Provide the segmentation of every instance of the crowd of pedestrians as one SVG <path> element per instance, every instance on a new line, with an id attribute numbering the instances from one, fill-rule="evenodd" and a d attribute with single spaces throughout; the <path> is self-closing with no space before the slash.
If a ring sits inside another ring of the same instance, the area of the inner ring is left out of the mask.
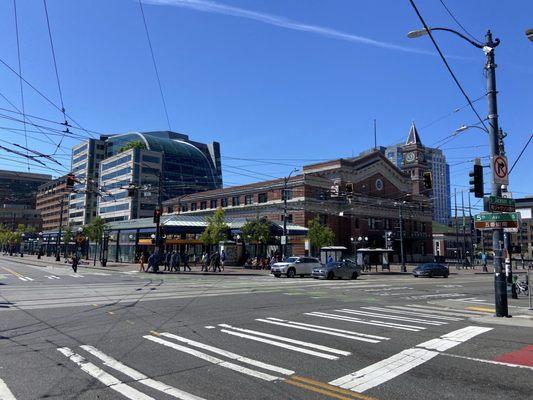
<path id="1" fill-rule="evenodd" d="M 146 260 L 146 253 L 142 253 L 139 258 L 140 265 L 139 270 L 141 272 L 158 272 L 162 266 L 162 272 L 180 272 L 182 267 L 184 272 L 192 270 L 189 264 L 191 256 L 186 253 L 180 252 L 176 250 L 170 251 L 153 252 Z M 194 264 L 201 262 L 201 271 L 208 272 L 211 268 L 213 272 L 223 272 L 226 259 L 226 255 L 224 249 L 220 252 L 216 251 L 210 252 L 205 252 L 202 256 L 201 261 L 199 257 L 194 256 Z M 145 261 L 148 264 L 145 266 Z"/>

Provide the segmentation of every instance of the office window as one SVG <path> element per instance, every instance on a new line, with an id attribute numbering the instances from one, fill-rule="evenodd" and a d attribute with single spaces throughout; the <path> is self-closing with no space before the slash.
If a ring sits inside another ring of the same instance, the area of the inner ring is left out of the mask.
<path id="1" fill-rule="evenodd" d="M 188 211 L 188 207 L 187 204 L 183 204 L 181 207 L 181 212 L 186 212 Z"/>
<path id="2" fill-rule="evenodd" d="M 232 199 L 232 206 L 239 206 L 240 204 L 240 197 L 238 196 L 233 196 Z"/>
<path id="3" fill-rule="evenodd" d="M 216 208 L 217 208 L 217 201 L 216 199 L 212 199 L 211 201 L 210 199 L 210 207 L 211 209 Z"/>
<path id="4" fill-rule="evenodd" d="M 197 209 L 197 204 L 198 203 L 194 202 L 190 204 L 190 210 L 192 211 L 196 211 Z"/>
<path id="5" fill-rule="evenodd" d="M 293 197 L 293 193 L 292 189 L 282 189 L 281 192 L 282 196 L 282 200 L 291 200 Z"/>
<path id="6" fill-rule="evenodd" d="M 205 210 L 207 207 L 207 201 L 201 201 L 200 204 L 200 210 Z"/>
<path id="7" fill-rule="evenodd" d="M 221 201 L 221 207 L 227 207 L 228 205 L 228 199 L 226 198 L 221 198 L 220 203 Z"/>
<path id="8" fill-rule="evenodd" d="M 245 204 L 248 205 L 253 204 L 253 196 L 251 195 L 245 195 Z"/>
<path id="9" fill-rule="evenodd" d="M 265 203 L 269 200 L 268 199 L 267 193 L 259 193 L 258 196 L 258 203 Z"/>
<path id="10" fill-rule="evenodd" d="M 325 214 L 320 214 L 319 217 L 319 223 L 322 225 L 326 225 L 328 221 L 327 215 Z"/>
<path id="11" fill-rule="evenodd" d="M 293 221 L 293 216 L 292 214 L 288 214 L 287 217 L 287 223 L 292 223 Z M 284 220 L 284 216 L 282 213 L 281 218 L 282 223 Z"/>

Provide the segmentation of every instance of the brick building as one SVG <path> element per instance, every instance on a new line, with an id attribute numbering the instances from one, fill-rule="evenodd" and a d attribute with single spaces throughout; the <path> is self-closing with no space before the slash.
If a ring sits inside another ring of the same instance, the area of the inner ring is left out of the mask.
<path id="1" fill-rule="evenodd" d="M 61 199 L 63 199 L 63 211 L 62 226 L 68 226 L 69 194 L 72 189 L 67 188 L 66 175 L 39 186 L 36 197 L 36 209 L 40 212 L 42 220 L 42 229 L 46 231 L 59 228 L 61 216 Z"/>
<path id="2" fill-rule="evenodd" d="M 427 197 L 414 194 L 413 188 L 416 183 L 378 151 L 353 158 L 335 160 L 304 166 L 300 174 L 292 177 L 286 183 L 284 178 L 187 195 L 171 199 L 164 203 L 164 212 L 177 214 L 200 215 L 210 214 L 220 206 L 230 218 L 245 218 L 266 217 L 272 221 L 284 221 L 284 192 L 287 199 L 287 222 L 307 227 L 309 222 L 316 217 L 335 232 L 337 245 L 342 245 L 350 249 L 353 244 L 352 238 L 368 237 L 368 247 L 385 247 L 385 235 L 390 231 L 393 241 L 392 246 L 396 254 L 393 260 L 398 260 L 400 247 L 399 224 L 400 207 L 403 215 L 404 241 L 407 261 L 415 261 L 429 259 L 432 253 L 431 224 L 431 209 Z M 300 237 L 289 237 L 289 248 L 293 254 L 304 254 L 304 239 Z"/>

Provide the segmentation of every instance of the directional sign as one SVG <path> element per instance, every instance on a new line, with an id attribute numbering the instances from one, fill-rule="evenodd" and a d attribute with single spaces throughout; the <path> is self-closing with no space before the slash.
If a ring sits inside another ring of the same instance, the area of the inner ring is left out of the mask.
<path id="1" fill-rule="evenodd" d="M 490 196 L 485 198 L 484 199 L 484 210 L 491 212 L 515 212 L 515 203 L 514 199 L 510 198 L 506 198 L 494 196 Z"/>
<path id="2" fill-rule="evenodd" d="M 507 157 L 499 155 L 492 157 L 492 169 L 494 172 L 494 181 L 499 184 L 503 184 L 508 185 L 508 166 Z"/>
<path id="3" fill-rule="evenodd" d="M 475 228 L 481 230 L 494 229 L 517 228 L 519 219 L 517 213 L 484 213 L 474 216 L 474 222 Z"/>

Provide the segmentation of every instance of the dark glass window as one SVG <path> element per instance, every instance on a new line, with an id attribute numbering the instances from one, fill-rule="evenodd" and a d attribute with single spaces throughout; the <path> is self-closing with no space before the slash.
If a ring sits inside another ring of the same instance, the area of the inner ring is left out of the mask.
<path id="1" fill-rule="evenodd" d="M 251 195 L 245 195 L 245 204 L 248 205 L 253 204 L 253 196 Z"/>
<path id="2" fill-rule="evenodd" d="M 146 162 L 158 163 L 160 162 L 160 158 L 155 156 L 145 155 L 143 155 L 142 160 Z"/>
<path id="3" fill-rule="evenodd" d="M 233 196 L 232 199 L 232 206 L 239 206 L 240 204 L 240 197 L 238 196 Z"/>
<path id="4" fill-rule="evenodd" d="M 82 152 L 87 150 L 87 143 L 82 146 L 78 148 L 73 151 L 73 156 L 74 156 Z"/>
<path id="5" fill-rule="evenodd" d="M 258 203 L 265 203 L 269 200 L 268 199 L 267 193 L 259 193 L 258 196 Z"/>
<path id="6" fill-rule="evenodd" d="M 112 161 L 104 163 L 102 163 L 102 172 L 114 167 L 130 161 L 131 161 L 131 155 L 127 155 L 123 157 L 120 157 Z"/>
<path id="7" fill-rule="evenodd" d="M 325 225 L 327 224 L 328 219 L 326 214 L 320 214 L 319 216 L 319 220 L 320 224 Z"/>
<path id="8" fill-rule="evenodd" d="M 191 211 L 196 211 L 197 209 L 197 203 L 195 202 L 193 203 L 191 203 L 190 207 Z"/>
<path id="9" fill-rule="evenodd" d="M 293 193 L 292 189 L 283 189 L 281 190 L 282 196 L 282 200 L 291 200 L 293 197 Z"/>
<path id="10" fill-rule="evenodd" d="M 216 208 L 217 208 L 217 201 L 216 199 L 212 199 L 211 201 L 210 199 L 210 207 L 211 209 Z"/>
<path id="11" fill-rule="evenodd" d="M 101 176 L 101 180 L 105 180 L 113 178 L 123 175 L 131 173 L 131 167 L 127 167 L 107 174 Z"/>
<path id="12" fill-rule="evenodd" d="M 228 199 L 226 198 L 221 198 L 221 207 L 227 207 L 228 205 Z"/>
<path id="13" fill-rule="evenodd" d="M 200 204 L 200 208 L 201 210 L 205 210 L 207 207 L 207 201 L 201 201 Z"/>
<path id="14" fill-rule="evenodd" d="M 186 212 L 188 211 L 188 207 L 187 204 L 183 204 L 181 207 L 181 212 Z"/>
<path id="15" fill-rule="evenodd" d="M 292 223 L 293 221 L 293 216 L 292 214 L 288 214 L 287 217 L 287 223 Z M 282 213 L 281 217 L 281 221 L 284 221 L 284 216 Z"/>
<path id="16" fill-rule="evenodd" d="M 147 174 L 157 175 L 159 173 L 159 169 L 146 167 L 143 167 L 142 169 L 142 173 Z"/>
<path id="17" fill-rule="evenodd" d="M 100 207 L 99 212 L 100 214 L 110 212 L 120 211 L 129 209 L 129 203 L 126 203 L 122 204 L 105 207 Z"/>

